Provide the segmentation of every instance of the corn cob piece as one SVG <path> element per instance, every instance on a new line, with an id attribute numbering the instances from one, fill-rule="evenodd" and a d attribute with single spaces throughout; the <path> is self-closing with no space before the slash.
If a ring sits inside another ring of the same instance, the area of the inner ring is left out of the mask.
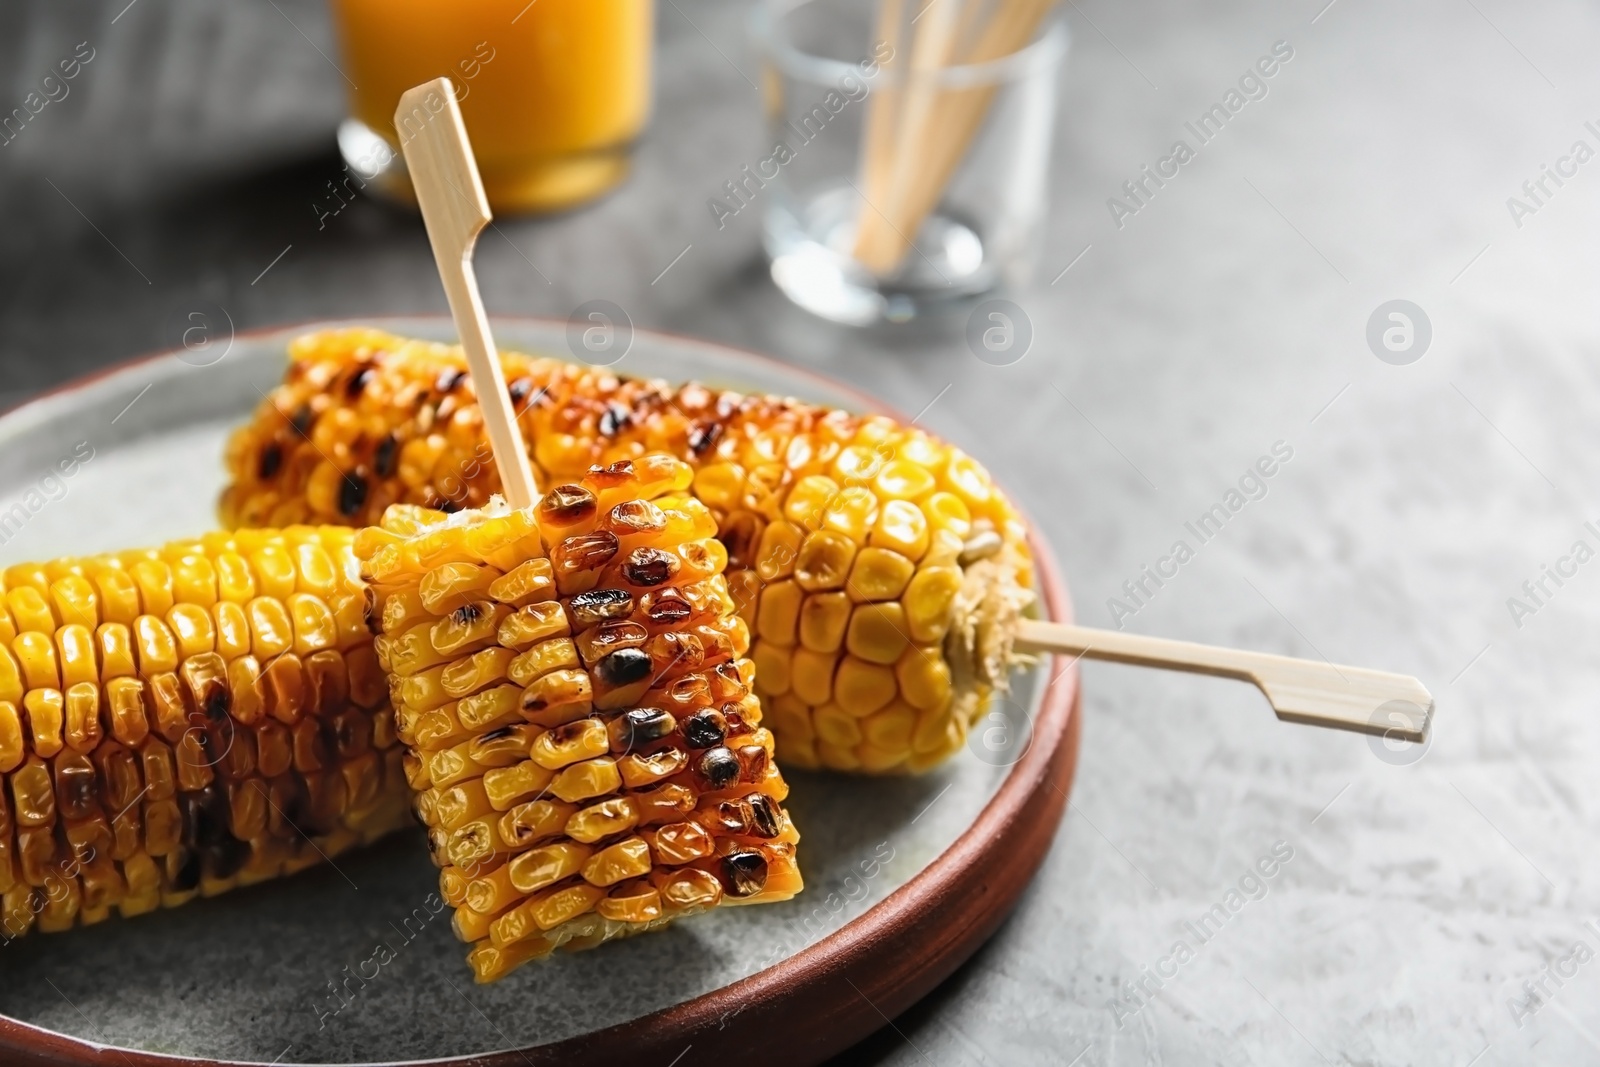
<path id="1" fill-rule="evenodd" d="M 786 900 L 802 887 L 794 852 L 798 836 L 780 804 L 787 794 L 751 683 L 747 630 L 735 612 L 722 573 L 726 561 L 710 511 L 688 494 L 691 468 L 664 455 L 597 468 L 576 484 L 554 487 L 530 512 L 494 507 L 451 515 L 400 504 L 357 538 L 357 553 L 379 599 L 378 655 L 389 676 L 407 768 L 458 936 L 474 945 L 467 959 L 481 982 L 561 948 L 586 948 L 716 906 Z"/>
<path id="2" fill-rule="evenodd" d="M 35 926 L 47 932 L 102 921 L 114 911 L 129 916 L 293 872 L 409 823 L 409 796 L 385 684 L 365 618 L 366 602 L 351 549 L 354 530 L 330 526 L 214 534 L 152 550 L 11 566 L 0 578 L 0 928 L 9 940 Z"/>
<path id="3" fill-rule="evenodd" d="M 789 765 L 875 773 L 924 771 L 959 750 L 1011 666 L 1011 627 L 1031 599 L 1031 567 L 1023 525 L 978 463 L 913 426 L 783 399 L 631 379 L 561 361 L 501 353 L 506 375 L 541 488 L 576 479 L 591 467 L 662 451 L 695 467 L 691 492 L 711 510 L 728 555 L 728 584 L 755 639 L 756 684 Z M 391 502 L 454 510 L 482 505 L 499 486 L 460 349 L 357 329 L 310 334 L 292 343 L 287 379 L 231 439 L 226 460 L 232 479 L 219 504 L 226 525 L 304 521 L 374 523 Z"/>

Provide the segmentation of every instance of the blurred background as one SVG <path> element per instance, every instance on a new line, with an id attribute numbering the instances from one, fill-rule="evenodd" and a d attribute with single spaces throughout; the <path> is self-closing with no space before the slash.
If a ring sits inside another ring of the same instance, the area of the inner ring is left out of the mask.
<path id="1" fill-rule="evenodd" d="M 554 215 L 502 217 L 480 242 L 476 269 L 490 312 L 564 317 L 593 299 L 615 302 L 635 324 L 754 349 L 863 385 L 979 457 L 1035 518 L 1065 564 L 1082 622 L 1417 673 L 1440 699 L 1435 738 L 1425 755 L 1274 723 L 1257 695 L 1240 687 L 1100 665 L 1085 669 L 1085 736 L 1072 807 L 1037 883 L 995 940 L 929 999 L 845 1058 L 849 1062 L 1009 1065 L 1028 1063 L 1600 1063 L 1600 998 L 1593 964 L 1551 983 L 1534 1013 L 1525 984 L 1600 935 L 1584 924 L 1600 907 L 1593 776 L 1600 598 L 1586 569 L 1520 617 L 1509 601 L 1586 533 L 1600 462 L 1589 443 L 1600 417 L 1600 161 L 1600 10 L 1575 0 L 1528 6 L 1497 0 L 1144 3 L 1068 0 L 1058 9 L 1073 42 L 1054 86 L 1033 270 L 996 290 L 1019 310 L 1032 341 L 1016 359 L 989 359 L 968 341 L 971 303 L 864 330 L 823 320 L 792 304 L 771 282 L 757 210 L 720 220 L 707 201 L 772 150 L 748 0 L 665 0 L 655 9 L 654 107 L 626 180 L 601 198 Z M 18 2 L 0 8 L 0 116 L 19 106 L 81 42 L 92 54 L 66 88 L 0 144 L 0 404 L 8 405 L 109 364 L 180 342 L 171 323 L 198 300 L 224 309 L 238 330 L 308 319 L 447 310 L 419 220 L 366 194 L 329 200 L 347 174 L 336 143 L 348 86 L 325 0 Z M 1116 1011 L 1114 998 L 1278 841 L 1296 850 L 1270 892 L 1136 1016 Z M 1130 601 L 1128 584 L 1280 441 L 1293 451 L 1277 478 L 1155 596 Z M 1280 61 L 1218 131 L 1190 132 L 1266 56 Z M 1145 180 L 1181 139 L 1194 151 L 1163 183 Z M 1398 307 L 1411 334 L 1384 343 Z"/>

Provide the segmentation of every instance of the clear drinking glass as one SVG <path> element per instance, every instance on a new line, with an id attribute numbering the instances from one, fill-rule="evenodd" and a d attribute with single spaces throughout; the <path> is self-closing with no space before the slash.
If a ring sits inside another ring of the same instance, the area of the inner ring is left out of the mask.
<path id="1" fill-rule="evenodd" d="M 901 50 L 880 35 L 882 15 L 862 0 L 767 0 L 755 13 L 754 33 L 764 55 L 764 95 L 772 146 L 769 153 L 724 185 L 719 201 L 730 215 L 763 200 L 763 241 L 776 285 L 795 303 L 827 319 L 855 325 L 906 321 L 993 288 L 1027 282 L 1035 260 L 1046 194 L 1059 71 L 1068 47 L 1067 26 L 1059 11 L 1046 15 L 1032 39 L 988 62 L 919 68 L 908 61 L 916 38 L 898 34 Z M 905 0 L 922 8 L 916 18 L 932 18 L 935 4 L 979 4 L 972 0 Z"/>

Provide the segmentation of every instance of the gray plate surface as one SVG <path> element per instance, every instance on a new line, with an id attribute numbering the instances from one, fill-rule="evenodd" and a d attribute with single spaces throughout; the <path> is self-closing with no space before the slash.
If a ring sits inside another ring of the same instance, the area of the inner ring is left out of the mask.
<path id="1" fill-rule="evenodd" d="M 1004 777 L 1005 770 L 968 753 L 924 777 L 875 780 L 792 773 L 790 809 L 803 834 L 801 861 L 808 889 L 790 903 L 716 911 L 654 934 L 524 968 L 491 987 L 475 987 L 444 913 L 423 922 L 437 880 L 417 830 L 297 876 L 124 922 L 0 943 L 0 1011 L 19 1020 L 94 1042 L 153 1051 L 271 1063 L 347 1063 L 455 1056 L 550 1042 L 624 1022 L 726 985 L 780 960 L 847 924 L 925 867 L 969 825 Z M 213 526 L 223 440 L 282 376 L 285 344 L 298 328 L 241 336 L 217 363 L 197 368 L 171 355 L 136 364 L 0 416 L 0 513 L 16 502 L 45 501 L 0 549 L 0 565 L 161 542 Z M 862 397 L 802 371 L 709 344 L 640 332 L 617 371 L 764 389 L 860 409 Z M 565 353 L 563 324 L 506 320 L 495 327 L 502 347 Z M 44 480 L 56 462 L 86 440 L 95 454 L 60 486 Z M 449 338 L 449 326 L 436 318 L 376 321 L 398 333 Z M 1012 700 L 1031 716 L 1043 685 L 1036 671 L 1016 677 Z"/>

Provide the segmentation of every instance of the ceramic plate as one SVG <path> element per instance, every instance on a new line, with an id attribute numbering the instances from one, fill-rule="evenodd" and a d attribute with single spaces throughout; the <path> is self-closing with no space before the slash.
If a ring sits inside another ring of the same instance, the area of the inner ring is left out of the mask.
<path id="1" fill-rule="evenodd" d="M 789 903 L 714 911 L 652 934 L 523 968 L 496 984 L 475 987 L 445 913 L 432 917 L 425 903 L 437 884 L 420 831 L 408 831 L 310 872 L 138 918 L 0 944 L 0 1050 L 26 1062 L 161 1063 L 353 1063 L 432 1060 L 539 1065 L 619 1062 L 700 1064 L 816 1062 L 881 1026 L 960 964 L 1002 920 L 1047 848 L 1066 799 L 1076 748 L 1076 674 L 1045 664 L 1016 675 L 999 748 L 976 742 L 948 765 L 923 777 L 877 780 L 793 772 L 789 809 L 803 836 L 800 855 L 807 890 Z M 28 516 L 0 530 L 0 564 L 153 544 L 213 526 L 224 438 L 281 378 L 289 338 L 318 324 L 245 334 L 198 352 L 157 355 L 82 381 L 0 416 L 0 515 L 20 502 Z M 760 356 L 640 330 L 615 371 L 783 393 L 864 411 L 878 405 L 845 386 Z M 507 319 L 495 323 L 505 348 L 565 354 L 565 322 Z M 1036 539 L 1043 614 L 1060 618 L 1070 611 L 1047 548 Z M 451 338 L 449 322 L 431 318 L 372 321 L 399 334 Z M 83 456 L 69 478 L 53 474 L 60 459 Z"/>

